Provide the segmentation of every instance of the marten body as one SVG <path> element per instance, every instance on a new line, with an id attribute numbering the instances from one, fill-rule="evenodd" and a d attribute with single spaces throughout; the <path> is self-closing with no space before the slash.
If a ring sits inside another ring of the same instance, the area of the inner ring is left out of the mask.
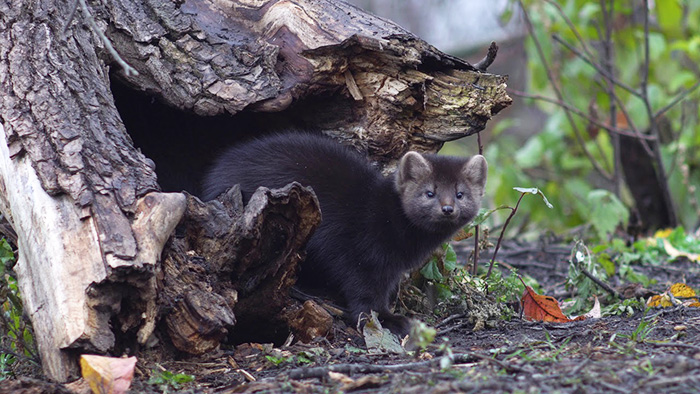
<path id="1" fill-rule="evenodd" d="M 394 176 L 386 178 L 361 155 L 329 138 L 319 135 L 291 132 L 266 137 L 229 148 L 217 161 L 205 178 L 203 200 L 211 200 L 235 184 L 240 184 L 245 204 L 258 187 L 279 188 L 294 181 L 313 188 L 320 203 L 322 221 L 307 245 L 307 256 L 301 268 L 300 283 L 304 288 L 319 288 L 334 295 L 349 308 L 353 322 L 361 312 L 377 311 L 384 326 L 399 334 L 406 334 L 410 328 L 410 319 L 389 312 L 391 297 L 396 291 L 403 274 L 420 266 L 433 250 L 471 220 L 479 209 L 486 179 L 486 160 L 480 155 L 470 159 L 419 154 L 412 151 L 404 155 Z"/>

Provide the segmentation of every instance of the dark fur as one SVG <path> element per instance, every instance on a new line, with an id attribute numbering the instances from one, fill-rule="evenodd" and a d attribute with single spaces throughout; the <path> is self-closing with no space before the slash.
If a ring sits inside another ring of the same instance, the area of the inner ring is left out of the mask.
<path id="1" fill-rule="evenodd" d="M 392 314 L 388 307 L 404 273 L 420 266 L 432 251 L 473 218 L 479 208 L 486 177 L 486 161 L 478 155 L 468 163 L 468 159 L 408 153 L 402 158 L 394 177 L 383 177 L 364 157 L 326 137 L 311 134 L 289 133 L 270 136 L 231 148 L 220 157 L 205 178 L 203 200 L 212 199 L 236 183 L 240 184 L 246 204 L 259 185 L 276 189 L 294 181 L 312 187 L 318 197 L 322 213 L 322 222 L 307 245 L 307 256 L 300 273 L 301 286 L 321 288 L 332 292 L 347 304 L 355 323 L 360 313 L 375 310 L 384 324 L 396 333 L 406 334 L 411 322 L 405 317 Z M 462 199 L 457 198 L 458 191 L 463 193 Z"/>

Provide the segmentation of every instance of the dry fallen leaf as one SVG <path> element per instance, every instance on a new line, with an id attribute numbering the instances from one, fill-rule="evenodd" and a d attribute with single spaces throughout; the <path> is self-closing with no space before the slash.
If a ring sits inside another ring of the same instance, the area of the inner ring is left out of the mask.
<path id="1" fill-rule="evenodd" d="M 468 232 L 468 234 L 464 229 L 460 229 L 457 234 L 456 233 L 453 237 L 453 241 L 461 241 L 468 238 L 472 237 L 474 235 L 472 232 Z"/>
<path id="2" fill-rule="evenodd" d="M 696 296 L 696 292 L 690 287 L 682 283 L 675 283 L 670 287 L 668 291 L 662 294 L 650 297 L 647 302 L 647 306 L 652 307 L 671 307 L 677 305 L 684 305 L 690 307 L 700 307 L 700 302 Z"/>
<path id="3" fill-rule="evenodd" d="M 89 385 L 93 393 L 118 394 L 125 393 L 128 391 L 134 372 L 135 365 L 137 360 L 136 357 L 123 358 L 119 358 L 95 355 L 82 355 L 80 361 L 82 376 Z"/>
<path id="4" fill-rule="evenodd" d="M 523 308 L 523 312 L 526 319 L 534 321 L 557 322 L 570 322 L 571 320 L 563 314 L 556 299 L 552 297 L 537 294 L 530 286 L 527 286 L 521 300 Z"/>

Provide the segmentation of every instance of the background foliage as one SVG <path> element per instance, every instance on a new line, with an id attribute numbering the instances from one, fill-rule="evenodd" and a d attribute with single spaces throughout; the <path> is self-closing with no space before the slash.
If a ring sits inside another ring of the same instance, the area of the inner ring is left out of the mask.
<path id="1" fill-rule="evenodd" d="M 542 131 L 523 141 L 521 136 L 508 131 L 518 127 L 518 119 L 501 120 L 492 131 L 484 150 L 490 166 L 487 194 L 496 204 L 514 204 L 518 197 L 512 186 L 539 187 L 555 206 L 551 211 L 534 199 L 524 199 L 521 211 L 528 213 L 515 218 L 510 231 L 522 234 L 530 230 L 537 236 L 546 228 L 558 233 L 587 225 L 585 235 L 603 238 L 610 234 L 618 224 L 626 224 L 633 201 L 628 190 L 623 187 L 617 194 L 614 179 L 614 151 L 610 133 L 599 125 L 614 125 L 619 128 L 634 126 L 642 132 L 649 132 L 650 118 L 643 97 L 647 98 L 658 125 L 664 167 L 680 222 L 687 228 L 694 229 L 698 224 L 698 190 L 694 185 L 700 184 L 700 131 L 698 127 L 698 82 L 700 75 L 700 0 L 658 0 L 649 4 L 648 60 L 645 55 L 644 1 L 569 0 L 565 1 L 527 0 L 522 3 L 524 16 L 530 19 L 532 32 L 526 39 L 528 82 L 527 92 L 511 92 L 516 100 L 526 100 L 545 113 L 546 119 Z M 615 101 L 608 92 L 606 78 L 591 63 L 605 67 L 604 46 L 606 27 L 611 31 L 613 74 L 620 84 L 613 89 L 619 101 Z M 579 111 L 569 122 L 562 105 Z M 611 100 L 617 104 L 617 118 L 611 121 L 610 112 Z M 612 18 L 606 18 L 603 7 L 612 7 Z M 552 81 L 560 88 L 562 100 L 558 100 Z M 611 178 L 607 179 L 596 168 L 591 159 Z M 574 128 L 579 129 L 582 139 L 576 137 Z M 538 54 L 538 43 L 546 63 Z M 513 2 L 511 11 L 521 3 Z"/>

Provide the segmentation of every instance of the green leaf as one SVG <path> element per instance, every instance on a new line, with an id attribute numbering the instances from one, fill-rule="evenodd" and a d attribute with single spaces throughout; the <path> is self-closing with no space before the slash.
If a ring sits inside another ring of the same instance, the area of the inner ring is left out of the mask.
<path id="1" fill-rule="evenodd" d="M 457 268 L 457 255 L 450 243 L 443 244 L 443 249 L 445 253 L 444 258 L 443 265 L 446 271 L 450 272 Z"/>
<path id="2" fill-rule="evenodd" d="M 514 187 L 513 189 L 521 193 L 528 193 L 537 195 L 539 194 L 542 198 L 547 207 L 551 209 L 553 206 L 547 199 L 543 192 L 537 188 L 528 188 Z"/>
<path id="3" fill-rule="evenodd" d="M 419 271 L 426 279 L 438 282 L 441 282 L 444 278 L 442 274 L 439 269 L 438 262 L 438 258 L 434 257 Z"/>
<path id="4" fill-rule="evenodd" d="M 679 227 L 672 231 L 668 238 L 673 247 L 674 247 L 680 251 L 684 252 L 697 254 L 700 253 L 700 240 L 696 239 L 689 235 L 687 235 L 683 227 Z"/>
<path id="5" fill-rule="evenodd" d="M 678 32 L 682 25 L 683 10 L 679 0 L 655 0 L 655 8 L 657 15 L 659 24 L 662 29 L 669 32 Z"/>
<path id="6" fill-rule="evenodd" d="M 591 207 L 591 211 L 589 221 L 597 231 L 597 234 L 600 239 L 606 239 L 609 235 L 613 233 L 618 225 L 626 225 L 629 218 L 629 212 L 625 205 L 613 194 L 606 190 L 596 189 L 588 193 L 587 199 Z"/>

